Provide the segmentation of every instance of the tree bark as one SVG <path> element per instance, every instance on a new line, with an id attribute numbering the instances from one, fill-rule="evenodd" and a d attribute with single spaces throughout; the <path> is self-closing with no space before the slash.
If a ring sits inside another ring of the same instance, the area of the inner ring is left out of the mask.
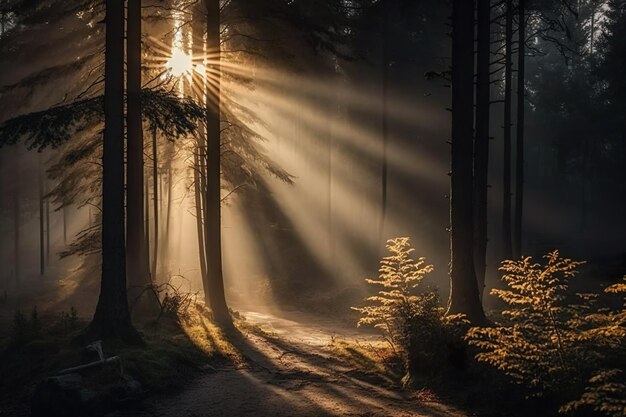
<path id="1" fill-rule="evenodd" d="M 474 45 L 474 37 L 470 35 L 474 30 L 474 1 L 454 0 L 452 16 L 453 32 L 452 41 L 452 121 L 451 162 L 450 229 L 450 238 L 451 260 L 450 266 L 451 286 L 448 314 L 463 313 L 473 323 L 483 323 L 485 319 L 478 293 L 477 279 L 474 268 L 473 231 L 473 139 Z"/>
<path id="2" fill-rule="evenodd" d="M 514 223 L 513 248 L 515 252 L 515 257 L 519 258 L 523 253 L 522 240 L 524 189 L 524 158 L 525 98 L 525 71 L 526 29 L 525 6 L 525 0 L 519 0 L 518 5 L 518 17 L 519 21 L 518 32 L 519 39 L 518 54 L 517 103 L 516 156 L 516 174 L 515 197 L 515 216 Z"/>
<path id="3" fill-rule="evenodd" d="M 512 68 L 513 64 L 512 59 L 513 37 L 513 0 L 506 0 L 506 4 L 505 55 L 505 74 L 504 97 L 504 131 L 503 138 L 504 142 L 503 165 L 503 206 L 502 229 L 503 251 L 502 255 L 504 259 L 511 259 L 513 254 L 512 249 L 511 193 L 511 139 L 512 117 Z"/>
<path id="4" fill-rule="evenodd" d="M 218 323 L 229 324 L 231 319 L 226 302 L 223 278 L 222 261 L 221 230 L 221 151 L 220 130 L 221 92 L 220 15 L 220 7 L 219 0 L 205 0 L 207 15 L 207 52 L 210 59 L 206 75 L 214 89 L 208 89 L 206 104 L 207 147 L 206 190 L 205 224 L 207 231 L 207 249 L 208 302 L 213 312 L 214 318 Z"/>
<path id="5" fill-rule="evenodd" d="M 477 64 L 476 111 L 475 116 L 476 122 L 474 152 L 474 189 L 475 241 L 475 267 L 480 298 L 482 299 L 485 287 L 486 259 L 488 240 L 488 175 L 490 128 L 490 45 L 491 33 L 490 29 L 491 11 L 491 0 L 477 0 Z"/>
<path id="6" fill-rule="evenodd" d="M 102 200 L 102 270 L 100 295 L 93 319 L 83 339 L 92 340 L 99 338 L 118 338 L 131 343 L 141 343 L 141 338 L 132 326 L 127 297 L 124 209 L 124 1 L 106 0 L 105 39 L 105 79 L 104 106 L 105 120 L 102 165 L 103 169 Z"/>
<path id="7" fill-rule="evenodd" d="M 144 290 L 151 284 L 149 264 L 149 255 L 145 237 L 144 206 L 144 147 L 142 117 L 141 88 L 141 0 L 128 0 L 127 27 L 127 155 L 126 226 L 127 246 L 126 253 L 129 296 L 134 314 L 141 316 L 149 315 L 154 304 L 142 295 L 149 293 Z"/>

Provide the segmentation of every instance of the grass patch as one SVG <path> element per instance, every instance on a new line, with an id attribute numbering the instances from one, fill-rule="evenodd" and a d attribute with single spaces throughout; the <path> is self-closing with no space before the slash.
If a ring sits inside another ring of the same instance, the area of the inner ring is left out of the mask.
<path id="1" fill-rule="evenodd" d="M 180 387 L 182 381 L 187 381 L 204 370 L 243 361 L 236 350 L 226 339 L 222 331 L 213 324 L 204 305 L 191 306 L 184 317 L 163 316 L 158 322 L 137 326 L 146 343 L 145 347 L 128 346 L 117 342 L 107 342 L 102 345 L 106 357 L 119 356 L 124 372 L 140 382 L 143 390 L 152 393 L 169 391 Z M 13 416 L 25 416 L 30 414 L 30 402 L 36 386 L 47 377 L 57 374 L 60 370 L 84 364 L 95 359 L 87 356 L 84 348 L 73 345 L 72 341 L 89 323 L 78 318 L 68 319 L 72 315 L 64 313 L 60 315 L 39 317 L 33 320 L 29 315 L 16 316 L 11 334 L 4 334 L 0 340 L 0 372 L 3 376 L 0 388 L 3 395 L 0 401 L 0 410 Z M 105 387 L 119 379 L 119 373 L 114 365 L 89 370 L 86 385 Z"/>
<path id="2" fill-rule="evenodd" d="M 371 376 L 376 376 L 382 379 L 387 385 L 395 387 L 400 386 L 400 381 L 403 375 L 403 368 L 402 361 L 398 354 L 385 342 L 363 342 L 351 340 L 346 340 L 334 337 L 329 346 L 334 355 L 352 366 L 358 371 Z"/>

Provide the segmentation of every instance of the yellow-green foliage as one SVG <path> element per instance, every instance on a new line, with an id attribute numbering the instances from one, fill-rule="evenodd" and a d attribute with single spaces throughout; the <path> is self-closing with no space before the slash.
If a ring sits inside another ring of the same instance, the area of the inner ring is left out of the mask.
<path id="1" fill-rule="evenodd" d="M 605 289 L 605 293 L 616 294 L 624 294 L 623 307 L 618 311 L 602 311 L 587 315 L 584 320 L 587 327 L 580 335 L 580 340 L 585 341 L 594 346 L 597 354 L 602 357 L 603 361 L 598 361 L 603 369 L 597 370 L 589 380 L 580 399 L 570 402 L 560 409 L 563 413 L 581 409 L 590 409 L 610 417 L 619 417 L 626 416 L 626 374 L 623 369 L 611 368 L 613 366 L 626 363 L 626 276 L 622 282 L 611 286 Z"/>
<path id="2" fill-rule="evenodd" d="M 382 287 L 377 294 L 366 299 L 371 305 L 363 307 L 352 307 L 362 315 L 358 322 L 358 326 L 369 325 L 381 330 L 385 338 L 395 347 L 405 347 L 407 343 L 406 326 L 419 315 L 441 314 L 437 294 L 433 291 L 422 291 L 421 285 L 425 276 L 433 270 L 432 265 L 426 265 L 425 258 L 414 259 L 410 256 L 414 250 L 411 246 L 409 237 L 400 237 L 388 240 L 386 247 L 391 254 L 381 259 L 378 279 L 365 279 L 370 284 Z"/>
<path id="3" fill-rule="evenodd" d="M 357 325 L 369 325 L 381 330 L 384 337 L 402 360 L 406 371 L 404 383 L 410 383 L 417 374 L 428 377 L 442 373 L 450 364 L 451 346 L 457 346 L 462 337 L 463 329 L 458 325 L 464 322 L 459 316 L 446 316 L 436 291 L 425 286 L 423 280 L 433 269 L 432 265 L 427 265 L 424 258 L 414 259 L 411 255 L 415 249 L 411 247 L 409 238 L 402 237 L 389 240 L 387 245 L 390 255 L 381 260 L 378 279 L 366 279 L 367 282 L 380 288 L 376 295 L 367 298 L 368 306 L 352 308 L 362 314 Z"/>
<path id="4" fill-rule="evenodd" d="M 626 377 L 623 370 L 619 369 L 602 370 L 590 378 L 584 392 L 579 400 L 570 402 L 559 410 L 563 413 L 568 413 L 576 410 L 585 409 L 591 409 L 597 412 L 610 417 L 621 417 L 626 416 Z"/>
<path id="5" fill-rule="evenodd" d="M 468 343 L 480 349 L 475 359 L 489 364 L 502 371 L 514 381 L 526 386 L 534 396 L 550 395 L 567 404 L 560 411 L 567 412 L 586 406 L 610 416 L 617 406 L 612 396 L 625 394 L 622 376 L 610 368 L 624 358 L 625 324 L 625 309 L 617 312 L 596 309 L 597 296 L 592 294 L 578 294 L 575 298 L 567 294 L 568 282 L 576 273 L 582 263 L 560 257 L 557 250 L 544 256 L 544 263 L 535 262 L 529 257 L 516 261 L 505 261 L 500 269 L 508 289 L 493 289 L 490 293 L 505 302 L 508 306 L 494 327 L 476 327 L 469 330 L 466 336 Z M 620 292 L 626 290 L 626 285 L 619 284 L 608 288 L 607 292 Z M 579 401 L 570 401 L 583 395 Z"/>
<path id="6" fill-rule="evenodd" d="M 572 321 L 579 312 L 577 307 L 564 302 L 569 279 L 575 275 L 576 269 L 581 263 L 560 257 L 557 250 L 543 257 L 547 261 L 542 264 L 534 262 L 530 256 L 517 261 L 504 261 L 500 269 L 504 274 L 502 279 L 507 285 L 508 289 L 493 289 L 490 293 L 506 303 L 511 307 L 502 311 L 502 321 L 497 327 L 479 327 L 471 328 L 466 337 L 470 345 L 478 347 L 481 351 L 476 357 L 478 361 L 486 362 L 503 371 L 517 382 L 525 383 L 539 395 L 547 391 L 558 390 L 561 384 L 574 369 L 575 364 L 568 355 L 572 337 Z"/>

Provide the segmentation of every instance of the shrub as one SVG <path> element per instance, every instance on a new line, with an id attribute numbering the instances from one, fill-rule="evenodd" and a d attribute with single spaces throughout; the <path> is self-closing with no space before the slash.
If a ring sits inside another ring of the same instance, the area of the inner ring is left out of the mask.
<path id="1" fill-rule="evenodd" d="M 609 416 L 616 406 L 613 396 L 620 390 L 624 393 L 623 375 L 611 369 L 611 364 L 620 363 L 624 358 L 625 325 L 626 321 L 624 310 L 617 312 L 598 309 L 596 305 L 597 296 L 593 294 L 577 294 L 575 298 L 567 296 L 568 283 L 583 263 L 560 257 L 557 250 L 544 256 L 545 263 L 535 263 L 529 256 L 518 261 L 504 261 L 501 268 L 507 289 L 494 289 L 490 292 L 510 306 L 502 312 L 501 319 L 492 327 L 475 327 L 470 329 L 465 337 L 468 343 L 480 349 L 475 359 L 489 364 L 501 371 L 515 382 L 524 386 L 531 397 L 549 397 L 564 405 L 559 411 L 565 413 L 586 407 Z M 623 284 L 607 288 L 607 292 L 617 292 L 626 288 Z"/>
<path id="2" fill-rule="evenodd" d="M 597 368 L 587 382 L 583 393 L 579 399 L 570 402 L 561 408 L 561 412 L 566 413 L 577 410 L 592 410 L 600 414 L 611 417 L 620 417 L 626 415 L 626 374 L 623 369 L 613 368 L 617 364 L 626 364 L 626 276 L 622 282 L 608 287 L 605 292 L 611 294 L 625 294 L 622 309 L 617 311 L 603 310 L 586 315 L 582 320 L 584 327 L 578 339 L 587 346 L 593 347 L 593 363 Z"/>
<path id="3" fill-rule="evenodd" d="M 365 299 L 370 305 L 362 307 L 351 307 L 362 315 L 357 326 L 368 325 L 381 330 L 383 337 L 402 359 L 406 370 L 405 383 L 416 373 L 428 372 L 439 368 L 443 360 L 442 350 L 447 343 L 447 338 L 452 332 L 454 320 L 445 317 L 437 292 L 433 289 L 424 286 L 423 280 L 433 269 L 432 265 L 427 265 L 424 258 L 413 259 L 411 255 L 414 251 L 407 236 L 388 240 L 386 247 L 391 254 L 381 259 L 378 279 L 366 279 L 368 283 L 382 288 L 374 295 Z"/>

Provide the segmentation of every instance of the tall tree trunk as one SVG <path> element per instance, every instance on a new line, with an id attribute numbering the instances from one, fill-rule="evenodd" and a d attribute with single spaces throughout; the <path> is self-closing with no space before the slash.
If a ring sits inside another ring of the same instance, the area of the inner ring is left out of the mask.
<path id="1" fill-rule="evenodd" d="M 152 131 L 152 141 L 153 163 L 153 220 L 154 228 L 152 270 L 152 278 L 156 283 L 157 273 L 159 242 L 159 213 L 158 170 L 158 158 L 157 135 L 156 125 Z"/>
<path id="2" fill-rule="evenodd" d="M 205 220 L 208 231 L 207 236 L 208 240 L 207 251 L 208 301 L 217 322 L 225 324 L 231 323 L 231 319 L 226 302 L 223 278 L 222 261 L 221 228 L 221 148 L 220 133 L 221 90 L 220 85 L 221 81 L 220 8 L 220 0 L 205 0 L 207 12 L 207 52 L 210 57 L 207 74 L 214 89 L 208 89 L 206 108 L 207 146 L 207 161 L 206 178 L 207 186 L 206 195 Z"/>
<path id="3" fill-rule="evenodd" d="M 490 130 L 490 45 L 491 33 L 490 29 L 491 13 L 491 0 L 477 0 L 477 70 L 476 111 L 475 116 L 476 120 L 474 154 L 474 189 L 475 241 L 475 267 L 480 298 L 482 299 L 485 287 L 486 261 L 488 238 L 488 174 Z"/>
<path id="4" fill-rule="evenodd" d="M 129 0 L 127 16 L 127 153 L 126 229 L 127 243 L 126 254 L 129 296 L 134 315 L 148 317 L 152 311 L 156 311 L 156 307 L 152 298 L 152 293 L 145 290 L 151 283 L 149 264 L 149 254 L 145 237 L 144 206 L 144 147 L 142 117 L 141 88 L 141 0 Z"/>
<path id="5" fill-rule="evenodd" d="M 518 0 L 518 17 L 519 21 L 518 30 L 519 43 L 518 50 L 517 98 L 516 161 L 515 211 L 513 245 L 515 252 L 515 257 L 518 258 L 523 254 L 522 239 L 524 188 L 524 148 L 525 102 L 525 65 L 526 33 L 525 0 Z"/>
<path id="6" fill-rule="evenodd" d="M 45 271 L 45 226 L 44 203 L 43 174 L 42 157 L 40 152 L 38 155 L 38 191 L 39 213 L 39 255 L 40 275 L 44 277 Z"/>
<path id="7" fill-rule="evenodd" d="M 104 338 L 119 338 L 130 343 L 141 343 L 141 338 L 132 326 L 127 297 L 124 207 L 124 1 L 106 0 L 105 39 L 105 79 L 104 106 L 105 120 L 102 165 L 103 166 L 102 203 L 102 274 L 100 295 L 93 319 L 85 335 L 85 339 Z"/>
<path id="8" fill-rule="evenodd" d="M 472 34 L 474 30 L 474 2 L 466 0 L 454 0 L 452 16 L 453 32 L 452 41 L 452 121 L 451 161 L 450 235 L 451 261 L 450 265 L 451 287 L 448 314 L 464 313 L 472 323 L 483 323 L 485 319 L 480 300 L 474 266 L 473 233 L 473 142 L 474 40 Z"/>
<path id="9" fill-rule="evenodd" d="M 502 229 L 503 251 L 502 255 L 504 259 L 511 259 L 513 254 L 512 249 L 511 193 L 511 139 L 512 117 L 512 68 L 513 64 L 512 59 L 513 37 L 513 0 L 506 0 L 505 55 L 505 74 L 504 97 L 504 132 L 503 136 L 504 142 L 503 165 L 503 206 Z"/>

